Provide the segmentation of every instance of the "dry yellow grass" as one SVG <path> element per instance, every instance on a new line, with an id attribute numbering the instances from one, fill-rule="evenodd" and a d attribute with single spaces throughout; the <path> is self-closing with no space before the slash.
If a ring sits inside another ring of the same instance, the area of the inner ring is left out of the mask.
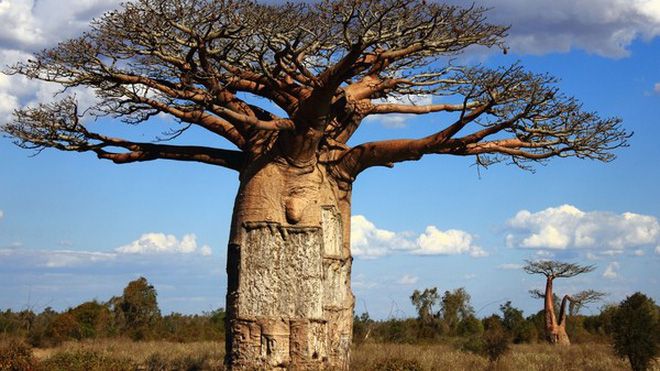
<path id="1" fill-rule="evenodd" d="M 39 361 L 46 362 L 51 361 L 65 353 L 69 355 L 65 358 L 74 361 L 80 358 L 78 354 L 94 354 L 98 356 L 93 359 L 117 360 L 121 364 L 126 364 L 127 368 L 135 368 L 139 370 L 185 370 L 189 369 L 222 370 L 224 358 L 224 343 L 214 342 L 179 343 L 159 341 L 138 342 L 122 339 L 72 342 L 67 342 L 56 348 L 44 349 L 35 349 L 33 354 Z M 74 368 L 87 370 L 91 368 L 98 371 L 115 371 L 116 365 L 104 367 L 100 361 L 91 364 L 78 362 L 79 366 Z M 71 370 L 66 365 L 61 370 Z M 58 362 L 58 365 L 66 364 L 66 362 Z M 128 367 L 130 364 L 138 367 Z"/>
<path id="2" fill-rule="evenodd" d="M 578 344 L 567 347 L 558 347 L 544 344 L 526 345 L 514 345 L 509 353 L 502 357 L 496 364 L 490 365 L 486 358 L 470 353 L 462 352 L 448 345 L 418 345 L 365 343 L 352 349 L 352 370 L 430 370 L 488 370 L 543 371 L 629 370 L 628 362 L 615 356 L 607 344 Z M 176 369 L 187 364 L 198 364 L 205 370 L 221 370 L 224 353 L 224 344 L 216 342 L 183 343 L 155 342 L 135 342 L 117 339 L 66 343 L 59 347 L 51 349 L 34 349 L 34 355 L 38 360 L 46 360 L 59 353 L 83 351 L 92 352 L 111 357 L 131 360 L 140 370 L 157 369 L 160 364 L 166 369 Z M 660 371 L 660 363 L 656 362 L 651 368 L 655 371 Z"/>
<path id="3" fill-rule="evenodd" d="M 578 344 L 567 347 L 560 347 L 543 344 L 527 345 L 514 345 L 509 353 L 503 356 L 497 363 L 490 365 L 487 359 L 474 354 L 459 351 L 449 345 L 415 345 L 393 344 L 376 344 L 372 343 L 359 346 L 354 349 L 352 355 L 352 369 L 360 371 L 367 370 L 377 370 L 395 362 L 385 362 L 389 359 L 395 359 L 411 361 L 421 370 L 450 370 L 454 371 L 471 370 L 487 370 L 544 371 L 563 371 L 630 370 L 628 362 L 615 356 L 610 346 L 603 344 Z M 656 362 L 650 370 L 660 371 L 660 363 Z"/>

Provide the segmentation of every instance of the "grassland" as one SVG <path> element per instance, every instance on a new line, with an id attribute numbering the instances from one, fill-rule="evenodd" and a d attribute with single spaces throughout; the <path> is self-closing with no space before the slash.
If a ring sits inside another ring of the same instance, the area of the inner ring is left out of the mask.
<path id="1" fill-rule="evenodd" d="M 426 345 L 388 344 L 367 343 L 354 347 L 352 353 L 351 370 L 481 370 L 554 371 L 625 370 L 629 369 L 627 362 L 615 356 L 608 344 L 578 344 L 567 347 L 557 347 L 544 344 L 522 345 L 513 345 L 510 351 L 495 363 L 491 364 L 486 358 L 471 353 L 459 351 L 454 346 L 438 344 Z M 135 342 L 128 340 L 115 339 L 92 341 L 68 342 L 54 348 L 32 350 L 34 370 L 63 371 L 92 370 L 96 371 L 171 370 L 223 370 L 224 344 L 217 342 L 176 343 L 164 342 Z M 660 371 L 660 361 L 651 366 L 653 371 Z"/>

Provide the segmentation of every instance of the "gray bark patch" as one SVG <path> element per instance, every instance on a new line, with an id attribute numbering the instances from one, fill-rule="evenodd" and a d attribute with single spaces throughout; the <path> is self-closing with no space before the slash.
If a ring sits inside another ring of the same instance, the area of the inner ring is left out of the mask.
<path id="1" fill-rule="evenodd" d="M 246 228 L 243 242 L 241 246 L 240 277 L 238 284 L 238 318 L 248 318 L 265 317 L 322 319 L 322 296 L 323 292 L 322 281 L 322 230 L 318 228 L 301 228 L 289 227 L 284 229 L 276 225 L 269 225 L 268 227 Z"/>

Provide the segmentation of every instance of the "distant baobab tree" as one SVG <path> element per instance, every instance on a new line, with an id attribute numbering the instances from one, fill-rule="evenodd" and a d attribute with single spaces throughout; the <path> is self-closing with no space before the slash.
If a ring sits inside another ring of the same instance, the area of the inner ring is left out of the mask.
<path id="1" fill-rule="evenodd" d="M 549 342 L 553 344 L 566 345 L 570 345 L 570 340 L 566 332 L 566 322 L 568 314 L 575 315 L 581 307 L 588 303 L 600 300 L 606 295 L 604 293 L 592 290 L 586 290 L 573 295 L 564 295 L 559 308 L 559 317 L 556 316 L 555 309 L 553 285 L 554 279 L 559 278 L 567 278 L 593 271 L 596 267 L 592 265 L 585 266 L 571 263 L 567 263 L 556 261 L 527 261 L 527 263 L 523 268 L 528 274 L 543 274 L 546 278 L 546 284 L 545 291 L 535 290 L 531 290 L 530 293 L 534 298 L 539 298 L 544 300 L 544 313 L 546 334 Z"/>
<path id="2" fill-rule="evenodd" d="M 40 151 L 46 148 L 95 154 L 98 158 L 124 164 L 164 159 L 205 163 L 237 171 L 239 178 L 228 249 L 227 338 L 227 367 L 234 369 L 348 369 L 354 301 L 350 287 L 351 255 L 349 242 L 352 186 L 357 176 L 369 168 L 416 160 L 428 155 L 470 156 L 480 167 L 503 161 L 528 169 L 533 163 L 556 157 L 575 157 L 609 161 L 614 158 L 613 150 L 626 145 L 628 135 L 618 118 L 601 118 L 595 113 L 584 111 L 577 100 L 558 91 L 556 78 L 525 71 L 519 64 L 500 68 L 457 65 L 453 58 L 471 46 L 503 47 L 508 28 L 486 22 L 486 10 L 475 6 L 467 8 L 419 0 L 332 0 L 281 4 L 234 0 L 135 0 L 93 21 L 88 32 L 8 68 L 7 72 L 57 84 L 64 88 L 92 87 L 98 101 L 85 112 L 114 119 L 134 126 L 164 115 L 177 120 L 166 138 L 151 142 L 106 134 L 113 119 L 86 122 L 74 96 L 16 110 L 12 120 L 1 129 L 21 147 Z M 430 135 L 421 138 L 372 141 L 354 145 L 347 144 L 365 118 L 377 114 L 427 114 Z M 201 146 L 185 142 L 187 130 L 193 126 L 205 131 L 211 139 Z"/>

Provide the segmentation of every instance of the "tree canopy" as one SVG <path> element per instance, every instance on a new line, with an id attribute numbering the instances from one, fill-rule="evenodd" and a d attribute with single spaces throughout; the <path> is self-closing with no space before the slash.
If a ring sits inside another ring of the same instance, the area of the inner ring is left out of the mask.
<path id="1" fill-rule="evenodd" d="M 582 265 L 571 263 L 547 260 L 531 261 L 527 260 L 526 264 L 523 268 L 526 273 L 531 274 L 542 274 L 549 278 L 569 278 L 583 273 L 587 273 L 592 271 L 596 268 L 595 265 Z M 532 295 L 534 296 L 536 292 L 532 291 Z"/>
<path id="2" fill-rule="evenodd" d="M 480 166 L 505 160 L 527 169 L 530 163 L 553 157 L 573 156 L 608 161 L 614 158 L 612 150 L 625 145 L 629 134 L 621 127 L 619 118 L 600 118 L 596 113 L 585 111 L 577 100 L 558 91 L 556 78 L 525 71 L 519 64 L 498 68 L 459 66 L 453 58 L 474 46 L 503 48 L 507 28 L 486 22 L 487 9 L 473 6 L 467 8 L 418 0 L 329 0 L 307 3 L 268 4 L 242 0 L 135 0 L 94 20 L 89 31 L 10 67 L 5 72 L 59 84 L 64 90 L 78 86 L 92 88 L 98 101 L 84 113 L 73 96 L 16 111 L 13 120 L 1 128 L 22 147 L 40 150 L 46 148 L 95 153 L 98 157 L 120 163 L 165 159 L 208 163 L 241 171 L 249 163 L 272 151 L 292 164 L 324 163 L 336 177 L 350 182 L 362 171 L 373 166 L 390 166 L 397 162 L 418 159 L 427 154 L 473 155 Z M 365 117 L 377 114 L 424 114 L 445 111 L 446 116 L 428 116 L 434 133 L 422 138 L 367 142 L 350 147 L 347 143 Z M 142 124 L 158 114 L 172 117 L 179 123 L 160 141 L 146 142 L 116 137 L 102 132 L 101 123 L 80 120 L 83 113 L 98 117 L 109 116 L 130 124 Z M 193 125 L 229 141 L 231 149 L 214 146 L 164 144 L 162 140 L 177 138 Z M 430 104 L 404 104 L 406 96 L 430 96 Z"/>

